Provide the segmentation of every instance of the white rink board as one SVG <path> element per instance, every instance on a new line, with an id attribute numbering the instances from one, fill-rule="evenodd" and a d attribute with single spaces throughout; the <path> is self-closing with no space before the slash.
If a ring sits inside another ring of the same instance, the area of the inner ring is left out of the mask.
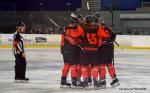
<path id="1" fill-rule="evenodd" d="M 130 35 L 117 35 L 116 40 L 117 43 L 121 46 L 132 46 L 132 36 Z"/>
<path id="2" fill-rule="evenodd" d="M 24 37 L 25 44 L 28 45 L 56 45 L 60 44 L 60 39 L 61 41 L 60 36 L 61 35 L 54 35 L 40 34 L 25 34 L 21 35 Z M 12 45 L 13 38 L 13 34 L 0 34 L 1 45 Z M 37 42 L 36 38 L 43 38 L 46 40 L 43 42 Z"/>
<path id="3" fill-rule="evenodd" d="M 145 47 L 150 48 L 150 36 L 132 36 L 132 47 Z"/>
<path id="4" fill-rule="evenodd" d="M 25 40 L 25 44 L 28 45 L 60 45 L 61 37 L 60 35 L 56 35 L 40 34 L 25 34 L 21 35 L 23 36 Z M 138 36 L 134 35 L 117 35 L 116 41 L 117 41 L 120 46 L 138 47 L 147 48 L 149 48 L 150 46 L 150 36 L 142 36 L 136 35 Z M 0 45 L 12 45 L 13 34 L 12 36 L 12 34 L 0 34 Z M 45 41 L 43 42 L 37 42 L 36 38 L 44 38 Z"/>

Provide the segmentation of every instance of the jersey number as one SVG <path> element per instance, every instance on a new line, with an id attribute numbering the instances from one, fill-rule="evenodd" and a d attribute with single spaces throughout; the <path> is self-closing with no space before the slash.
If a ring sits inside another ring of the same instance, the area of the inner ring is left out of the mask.
<path id="1" fill-rule="evenodd" d="M 89 44 L 96 45 L 97 43 L 97 41 L 96 34 L 87 33 L 87 37 Z"/>

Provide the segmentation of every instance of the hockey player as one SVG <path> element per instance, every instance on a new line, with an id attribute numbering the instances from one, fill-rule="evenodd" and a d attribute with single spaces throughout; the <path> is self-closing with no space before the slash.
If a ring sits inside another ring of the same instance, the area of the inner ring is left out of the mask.
<path id="1" fill-rule="evenodd" d="M 102 39 L 98 40 L 103 37 L 106 38 L 110 36 L 104 32 L 104 30 L 99 27 L 99 25 L 94 24 L 93 21 L 93 16 L 90 15 L 86 17 L 86 23 L 83 27 L 83 29 L 81 29 L 75 32 L 76 31 L 71 31 L 70 35 L 75 38 L 80 37 L 82 37 L 82 45 L 84 49 L 84 51 L 81 51 L 80 54 L 80 61 L 82 73 L 83 79 L 83 84 L 82 86 L 84 87 L 88 87 L 88 72 L 89 64 L 91 65 L 92 69 L 92 74 L 94 83 L 94 87 L 97 88 L 99 87 L 98 80 L 98 74 L 99 66 L 98 57 L 97 53 L 98 47 L 99 42 L 101 42 L 103 41 L 99 41 Z"/>
<path id="2" fill-rule="evenodd" d="M 104 39 L 103 37 L 103 43 L 101 47 L 100 45 L 98 52 L 99 50 L 98 55 L 99 55 L 100 69 L 100 80 L 101 78 L 100 83 L 101 87 L 104 88 L 106 87 L 106 67 L 108 71 L 113 81 L 112 81 L 110 85 L 113 87 L 117 86 L 119 85 L 119 81 L 116 75 L 114 65 L 113 67 L 112 61 L 113 63 L 114 53 L 114 46 L 113 41 L 115 40 L 116 36 L 113 32 L 112 34 L 110 27 L 106 26 L 104 26 L 104 28 L 105 32 L 110 34 L 112 36 L 108 39 Z"/>
<path id="3" fill-rule="evenodd" d="M 82 83 L 81 78 L 82 75 L 80 61 L 77 65 L 77 79 L 80 85 Z M 80 14 L 79 14 L 76 16 L 79 23 L 78 26 L 79 24 L 82 28 L 83 23 L 84 24 L 83 20 L 83 16 Z M 80 53 L 78 57 L 80 58 Z M 80 42 L 81 44 L 81 39 Z M 81 47 L 82 47 L 82 46 L 81 45 Z M 80 50 L 81 50 L 81 49 L 80 48 Z"/>
<path id="4" fill-rule="evenodd" d="M 71 87 L 71 84 L 66 81 L 67 76 L 70 69 L 71 69 L 71 74 L 72 86 L 73 88 L 78 86 L 77 75 L 77 64 L 79 63 L 80 49 L 78 45 L 77 46 L 77 42 L 78 42 L 80 41 L 76 38 L 71 37 L 70 34 L 71 31 L 76 31 L 76 30 L 81 28 L 77 25 L 79 24 L 77 19 L 72 17 L 71 19 L 71 23 L 66 27 L 65 26 L 65 31 L 62 35 L 61 51 L 61 52 L 63 55 L 64 62 L 64 66 L 62 70 L 61 85 L 61 87 L 66 86 Z"/>
<path id="5" fill-rule="evenodd" d="M 67 82 L 67 78 L 71 65 L 69 64 L 68 55 L 69 55 L 66 50 L 67 48 L 67 43 L 68 43 L 65 38 L 65 37 L 64 33 L 65 35 L 64 31 L 63 34 L 61 36 L 61 52 L 63 56 L 64 65 L 62 69 L 62 75 L 61 80 L 61 84 L 60 88 L 67 87 L 71 87 L 71 83 L 69 83 Z"/>
<path id="6" fill-rule="evenodd" d="M 83 28 L 86 23 L 85 24 L 84 18 L 80 13 L 79 15 L 78 13 L 77 18 L 79 21 L 79 25 Z M 91 66 L 89 64 L 88 71 L 88 85 L 92 85 L 91 71 Z M 80 78 L 81 78 L 82 73 L 81 70 L 81 64 L 78 64 L 78 65 L 77 69 L 79 82 L 82 83 Z"/>
<path id="7" fill-rule="evenodd" d="M 94 22 L 99 25 L 99 24 L 104 25 L 105 24 L 103 19 L 100 13 L 95 13 L 94 16 Z"/>
<path id="8" fill-rule="evenodd" d="M 30 81 L 28 80 L 30 79 L 25 77 L 26 69 L 26 58 L 24 48 L 23 36 L 22 38 L 21 33 L 22 35 L 25 31 L 26 27 L 24 23 L 23 22 L 19 22 L 17 25 L 16 29 L 17 29 L 14 35 L 13 36 L 13 51 L 15 58 L 15 82 L 25 82 Z"/>
<path id="9" fill-rule="evenodd" d="M 79 14 L 78 13 L 77 18 L 79 22 L 79 25 L 83 25 L 84 23 L 84 19 L 83 15 Z"/>

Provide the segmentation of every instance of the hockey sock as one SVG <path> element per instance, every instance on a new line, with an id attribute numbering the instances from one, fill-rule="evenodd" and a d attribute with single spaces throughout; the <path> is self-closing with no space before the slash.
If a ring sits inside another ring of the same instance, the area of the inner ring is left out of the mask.
<path id="1" fill-rule="evenodd" d="M 98 66 L 93 66 L 92 69 L 92 75 L 94 79 L 98 79 L 98 69 L 99 71 Z"/>
<path id="2" fill-rule="evenodd" d="M 90 65 L 88 68 L 88 77 L 91 78 L 91 74 L 92 68 Z"/>
<path id="3" fill-rule="evenodd" d="M 107 68 L 110 75 L 113 80 L 116 76 L 115 69 L 113 65 L 114 64 L 107 64 Z"/>
<path id="4" fill-rule="evenodd" d="M 100 78 L 101 80 L 105 79 L 106 75 L 106 71 L 105 64 L 101 64 L 100 67 L 100 72 L 99 76 L 100 74 Z"/>
<path id="5" fill-rule="evenodd" d="M 82 74 L 81 69 L 81 65 L 78 65 L 77 68 L 77 78 L 80 79 Z"/>
<path id="6" fill-rule="evenodd" d="M 81 66 L 82 75 L 84 79 L 88 78 L 88 66 Z"/>
<path id="7" fill-rule="evenodd" d="M 72 78 L 77 77 L 77 66 L 75 65 L 71 65 L 71 76 Z"/>
<path id="8" fill-rule="evenodd" d="M 62 75 L 63 77 L 67 77 L 70 69 L 70 64 L 66 64 L 65 62 L 63 69 L 62 70 Z"/>

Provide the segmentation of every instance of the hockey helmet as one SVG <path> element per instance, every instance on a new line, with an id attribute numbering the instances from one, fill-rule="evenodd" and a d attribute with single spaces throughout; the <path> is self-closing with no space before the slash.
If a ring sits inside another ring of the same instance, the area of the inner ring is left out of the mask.
<path id="1" fill-rule="evenodd" d="M 86 23 L 91 23 L 95 20 L 93 20 L 93 16 L 92 15 L 88 15 L 88 17 L 87 15 L 85 19 Z"/>
<path id="2" fill-rule="evenodd" d="M 79 20 L 77 18 L 73 17 L 71 17 L 70 20 L 71 24 L 78 24 L 79 22 Z"/>

